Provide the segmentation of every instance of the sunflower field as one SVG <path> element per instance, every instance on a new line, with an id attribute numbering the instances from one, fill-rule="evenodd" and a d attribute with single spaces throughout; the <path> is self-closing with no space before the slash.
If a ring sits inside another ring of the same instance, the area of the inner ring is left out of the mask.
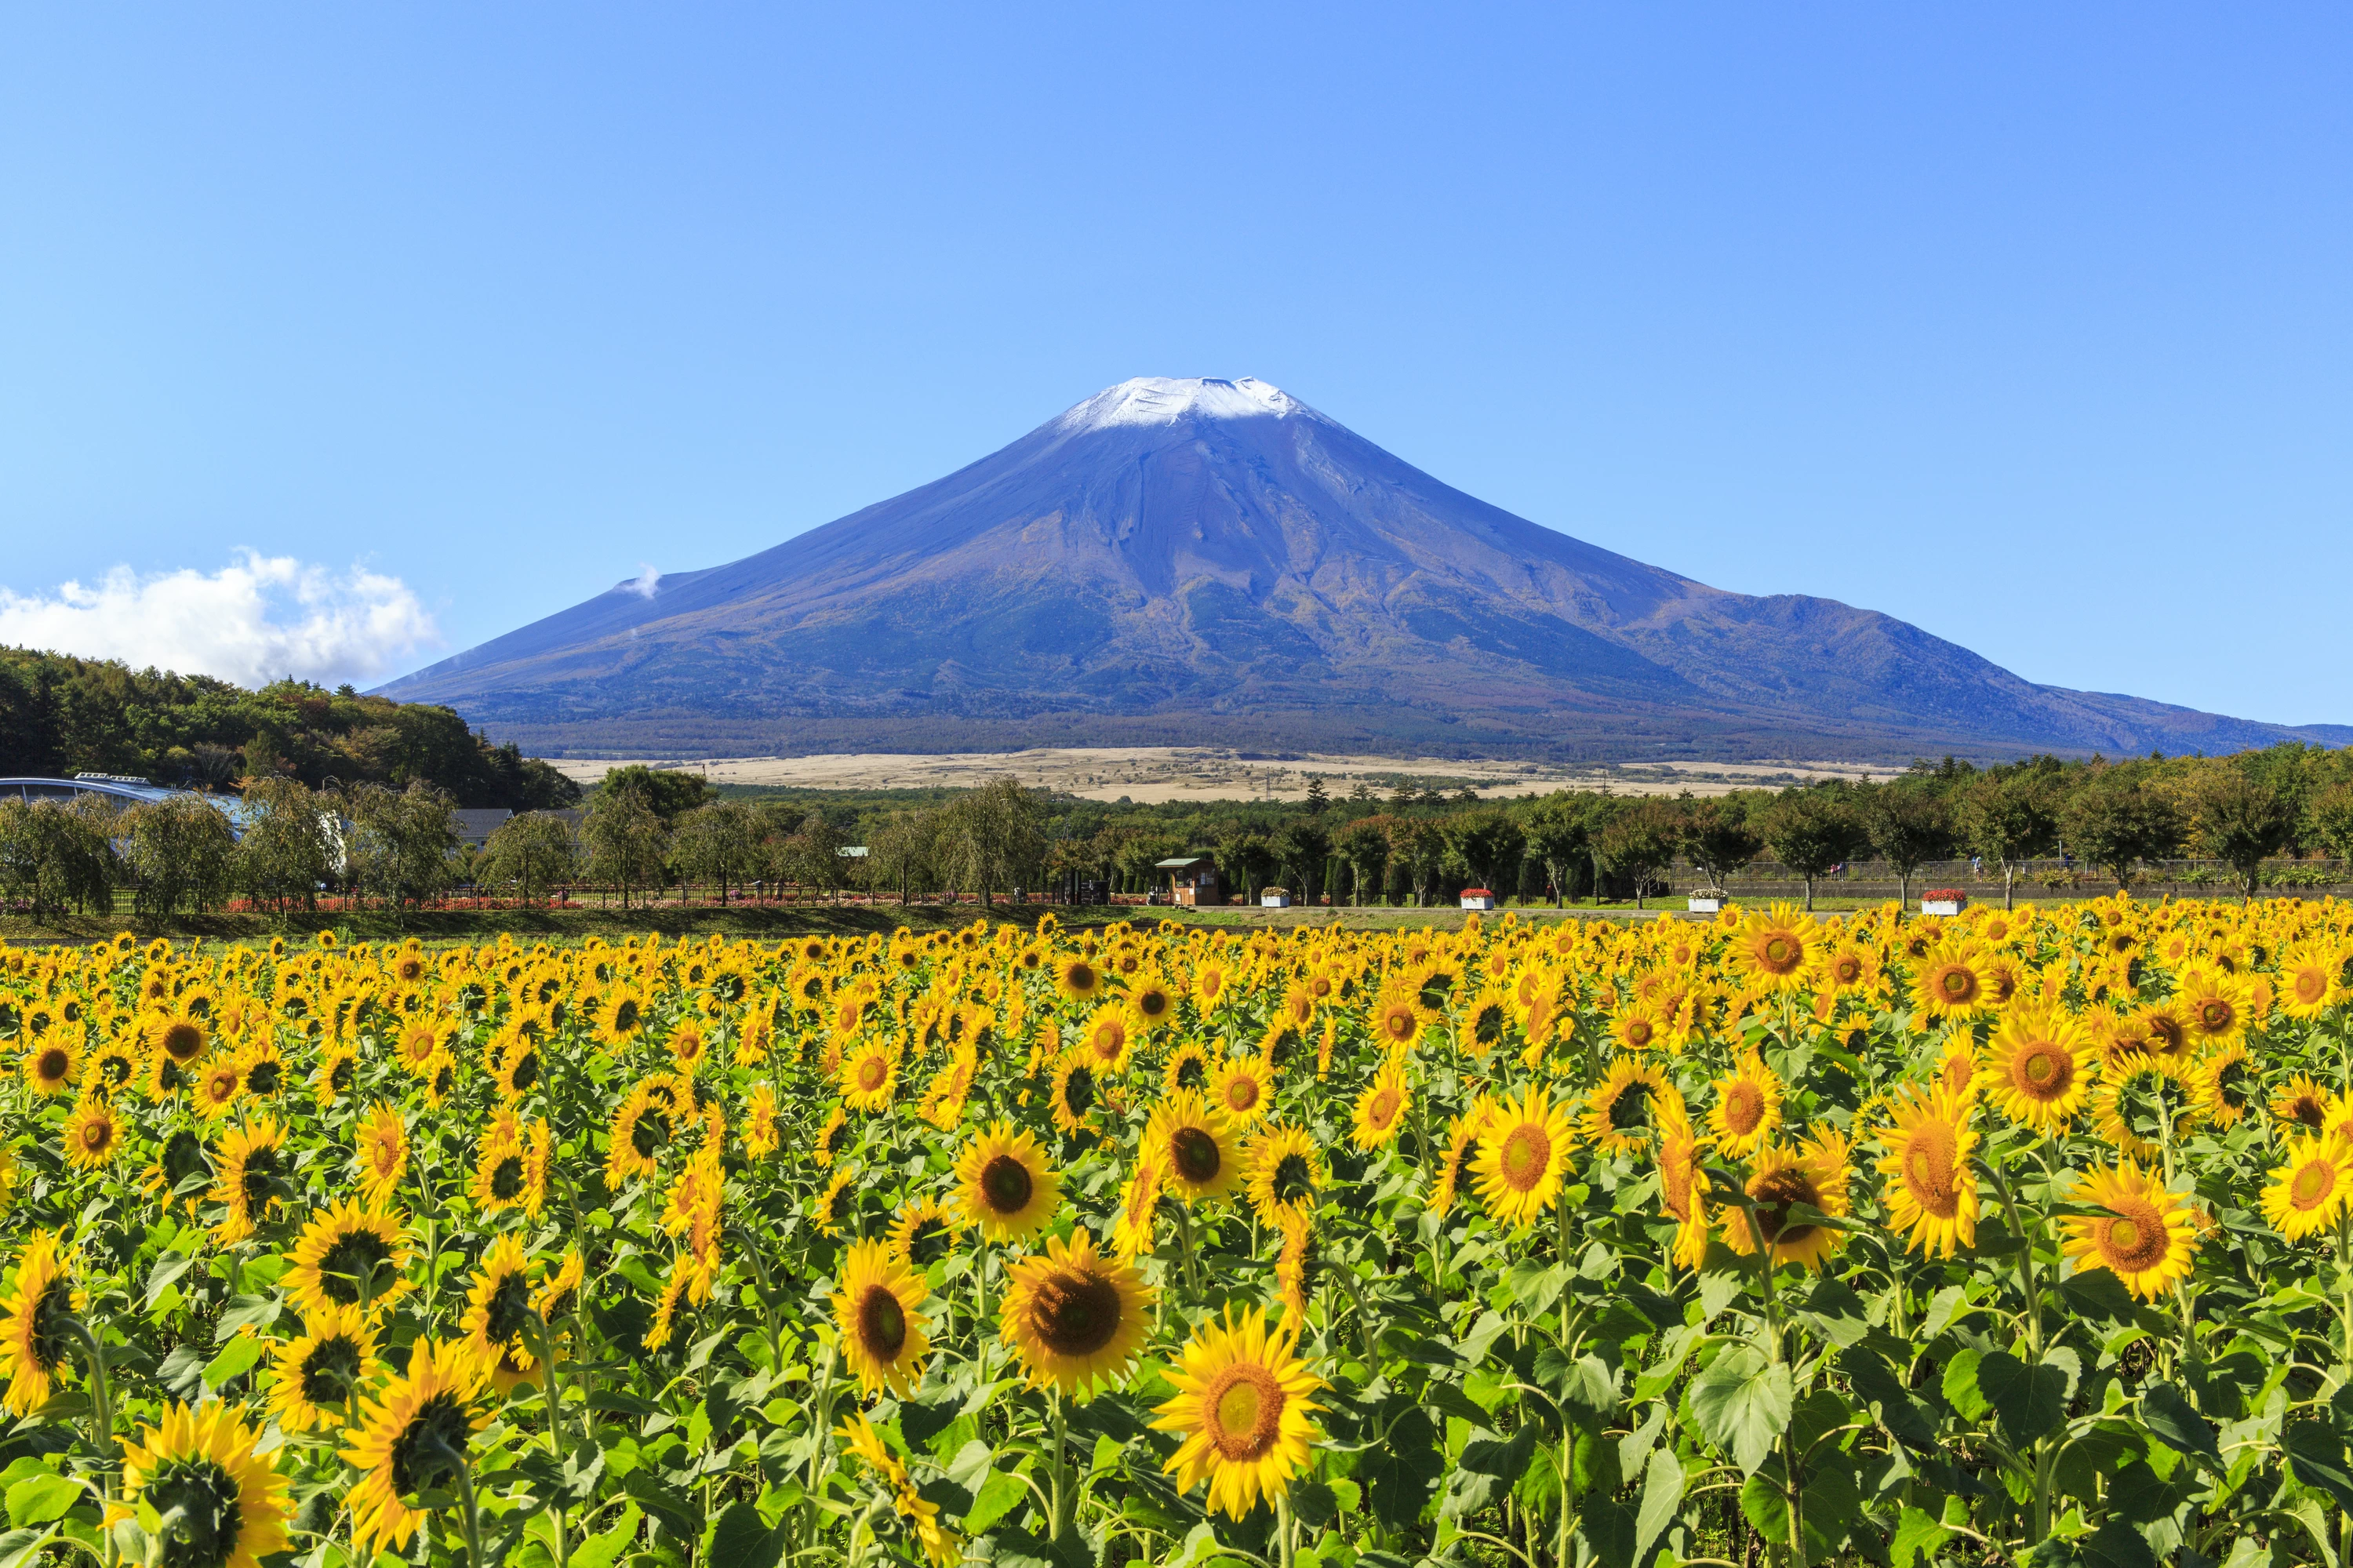
<path id="1" fill-rule="evenodd" d="M 1495 921 L 1440 933 L 974 926 L 949 934 L 752 942 L 176 948 L 164 941 L 0 954 L 0 1033 L 19 1069 L 0 1097 L 1 1568 L 87 1557 L 111 1568 L 464 1563 L 470 1568 L 780 1568 L 799 1563 L 1243 1565 L 1881 1563 L 2331 1564 L 2353 1551 L 2353 1107 L 2348 1023 L 2353 910 L 2334 902 L 2110 903 L 1932 920 L 1889 909 L 1821 925 L 1781 906 L 1700 922 Z"/>

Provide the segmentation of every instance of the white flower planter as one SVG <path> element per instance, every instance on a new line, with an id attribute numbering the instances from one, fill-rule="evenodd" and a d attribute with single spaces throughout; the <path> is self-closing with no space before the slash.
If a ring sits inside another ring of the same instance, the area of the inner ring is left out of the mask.
<path id="1" fill-rule="evenodd" d="M 1922 899 L 1921 912 L 1926 916 L 1952 916 L 1960 915 L 1966 908 L 1968 900 L 1965 897 L 1951 899 Z"/>
<path id="2" fill-rule="evenodd" d="M 1721 897 L 1710 895 L 1693 895 L 1687 898 L 1687 912 L 1697 914 L 1715 914 L 1721 911 L 1725 901 Z"/>
<path id="3" fill-rule="evenodd" d="M 1287 892 L 1271 890 L 1262 892 L 1261 897 L 1261 906 L 1270 908 L 1288 908 L 1291 905 L 1291 899 Z"/>

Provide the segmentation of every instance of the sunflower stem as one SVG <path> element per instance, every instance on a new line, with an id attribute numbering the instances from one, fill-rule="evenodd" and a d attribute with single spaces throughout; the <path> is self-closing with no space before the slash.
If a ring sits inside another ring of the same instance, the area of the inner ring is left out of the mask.
<path id="1" fill-rule="evenodd" d="M 99 1335 L 78 1318 L 72 1321 L 75 1333 L 83 1345 L 93 1395 L 92 1424 L 93 1449 L 100 1462 L 102 1497 L 111 1501 L 113 1496 L 112 1458 L 114 1446 L 113 1416 L 105 1349 Z"/>
<path id="2" fill-rule="evenodd" d="M 1053 1445 L 1050 1541 L 1059 1542 L 1068 1530 L 1076 1500 L 1068 1472 L 1068 1397 L 1058 1390 L 1053 1395 Z"/>

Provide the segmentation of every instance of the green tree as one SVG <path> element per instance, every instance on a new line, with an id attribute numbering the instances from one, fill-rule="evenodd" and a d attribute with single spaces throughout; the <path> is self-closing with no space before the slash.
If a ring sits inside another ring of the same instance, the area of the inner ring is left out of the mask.
<path id="1" fill-rule="evenodd" d="M 600 789 L 588 807 L 581 831 L 586 848 L 586 870 L 590 879 L 620 890 L 625 909 L 634 888 L 659 885 L 665 877 L 670 841 L 669 831 L 643 789 L 625 785 L 617 789 Z"/>
<path id="2" fill-rule="evenodd" d="M 1275 854 L 1286 875 L 1296 883 L 1303 894 L 1302 902 L 1313 907 L 1319 898 L 1324 863 L 1331 854 L 1331 836 L 1312 818 L 1293 820 L 1283 824 L 1272 837 Z"/>
<path id="3" fill-rule="evenodd" d="M 1589 816 L 1581 800 L 1567 791 L 1556 791 L 1538 801 L 1524 821 L 1525 852 L 1542 864 L 1554 891 L 1556 907 L 1561 906 L 1570 879 L 1568 874 L 1572 863 L 1589 853 L 1591 835 Z"/>
<path id="4" fill-rule="evenodd" d="M 1942 794 L 1931 786 L 1908 777 L 1880 785 L 1868 786 L 1858 792 L 1858 815 L 1861 827 L 1872 848 L 1899 878 L 1899 899 L 1908 906 L 1910 880 L 1923 863 L 1949 855 L 1952 842 L 1951 813 Z"/>
<path id="5" fill-rule="evenodd" d="M 2353 782 L 2338 782 L 2316 793 L 2306 808 L 2306 831 L 2313 840 L 2333 858 L 2341 862 L 2353 861 Z"/>
<path id="6" fill-rule="evenodd" d="M 1752 863 L 1765 845 L 1742 797 L 1734 795 L 1683 801 L 1684 823 L 1681 850 L 1707 879 L 1710 888 L 1721 891 L 1730 877 Z"/>
<path id="7" fill-rule="evenodd" d="M 869 835 L 869 874 L 897 887 L 902 907 L 908 903 L 912 887 L 928 888 L 933 873 L 933 846 L 940 827 L 937 811 L 907 810 L 892 812 Z"/>
<path id="8" fill-rule="evenodd" d="M 417 906 L 451 885 L 458 872 L 452 857 L 459 844 L 448 795 L 418 779 L 399 791 L 378 784 L 364 785 L 346 797 L 345 872 L 352 884 L 364 896 L 373 896 L 396 908 Z"/>
<path id="9" fill-rule="evenodd" d="M 2053 806 L 2052 772 L 2026 767 L 1981 776 L 1957 792 L 1953 804 L 1956 834 L 1971 853 L 1998 864 L 2004 877 L 2004 909 L 2012 908 L 2014 882 L 2022 862 L 2052 853 L 2058 827 Z"/>
<path id="10" fill-rule="evenodd" d="M 1330 798 L 1323 778 L 1319 775 L 1310 777 L 1304 805 L 1309 815 L 1320 817 L 1329 805 Z"/>
<path id="11" fill-rule="evenodd" d="M 1836 790 L 1817 787 L 1795 787 L 1784 792 L 1766 808 L 1757 824 L 1762 839 L 1782 866 L 1799 874 L 1805 882 L 1805 909 L 1812 910 L 1816 880 L 1831 868 L 1851 858 L 1862 836 L 1849 803 Z"/>
<path id="12" fill-rule="evenodd" d="M 1044 805 L 1041 798 L 1009 775 L 995 779 L 956 799 L 948 806 L 941 837 L 941 851 L 949 876 L 979 893 L 986 907 L 995 890 L 1024 887 L 1035 882 L 1045 862 Z"/>
<path id="13" fill-rule="evenodd" d="M 490 885 L 512 885 L 522 900 L 534 903 L 546 897 L 550 891 L 575 879 L 578 874 L 579 857 L 577 840 L 567 820 L 551 811 L 530 811 L 512 816 L 491 833 L 475 867 L 476 880 Z"/>
<path id="14" fill-rule="evenodd" d="M 760 864 L 763 824 L 758 813 L 740 801 L 709 800 L 681 814 L 673 829 L 671 856 L 676 867 L 690 879 L 718 885 L 723 906 L 729 902 L 731 885 L 750 882 Z"/>
<path id="15" fill-rule="evenodd" d="M 1447 847 L 1473 880 L 1502 895 L 1516 885 L 1516 872 L 1525 846 L 1525 835 L 1517 821 L 1496 810 L 1480 810 L 1459 814 L 1448 820 L 1442 829 Z"/>
<path id="16" fill-rule="evenodd" d="M 1401 818 L 1390 829 L 1392 860 L 1407 871 L 1416 907 L 1428 906 L 1449 850 L 1445 834 L 1437 822 L 1424 817 Z"/>
<path id="17" fill-rule="evenodd" d="M 143 915 L 168 916 L 185 908 L 200 914 L 225 905 L 234 885 L 238 843 L 227 814 L 213 802 L 197 795 L 183 794 L 132 806 L 123 816 L 118 830 L 125 842 L 127 864 L 133 879 L 135 908 Z"/>
<path id="18" fill-rule="evenodd" d="M 258 906 L 266 903 L 282 915 L 290 906 L 315 909 L 317 892 L 343 871 L 344 848 L 331 805 L 295 777 L 275 776 L 249 781 L 244 794 L 246 826 L 236 854 L 236 883 Z"/>
<path id="19" fill-rule="evenodd" d="M 2069 796 L 2060 813 L 2061 840 L 2088 863 L 2108 871 L 2127 894 L 2133 884 L 2133 868 L 2137 862 L 2159 857 L 2179 844 L 2181 822 L 2172 802 L 2149 784 L 2139 765 L 2096 767 Z"/>
<path id="20" fill-rule="evenodd" d="M 1687 821 L 1677 801 L 1660 797 L 1638 800 L 1616 815 L 1598 837 L 1597 847 L 1601 864 L 1611 873 L 1630 879 L 1637 909 L 1642 908 L 1646 891 L 1671 865 L 1687 832 Z"/>
<path id="21" fill-rule="evenodd" d="M 1230 886 L 1241 889 L 1246 903 L 1255 904 L 1261 886 L 1277 861 L 1273 842 L 1266 832 L 1256 827 L 1247 826 L 1227 833 L 1213 843 L 1212 852 L 1222 878 Z"/>
<path id="22" fill-rule="evenodd" d="M 1368 882 L 1377 890 L 1385 877 L 1389 853 L 1389 842 L 1386 820 L 1370 816 L 1348 824 L 1335 836 L 1335 850 L 1350 868 L 1352 903 L 1361 907 Z"/>
<path id="23" fill-rule="evenodd" d="M 2190 838 L 2197 853 L 2222 861 L 2231 867 L 2245 904 L 2260 884 L 2262 863 L 2286 846 L 2295 821 L 2295 809 L 2284 791 L 2252 769 L 2227 762 L 2213 765 L 2194 788 Z"/>
<path id="24" fill-rule="evenodd" d="M 709 785 L 701 774 L 670 768 L 654 768 L 640 765 L 629 765 L 607 773 L 597 786 L 596 798 L 634 791 L 660 820 L 666 831 L 674 828 L 679 819 L 713 798 Z"/>
<path id="25" fill-rule="evenodd" d="M 120 868 L 111 842 L 115 826 L 115 810 L 103 797 L 85 793 L 71 800 L 0 800 L 0 882 L 12 895 L 27 898 L 36 917 L 73 906 L 94 912 L 110 911 Z"/>

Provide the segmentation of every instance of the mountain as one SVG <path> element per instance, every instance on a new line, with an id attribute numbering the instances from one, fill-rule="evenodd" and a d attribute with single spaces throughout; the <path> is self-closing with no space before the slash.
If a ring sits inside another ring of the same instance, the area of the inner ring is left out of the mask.
<path id="1" fill-rule="evenodd" d="M 2353 743 L 2353 727 L 2264 726 L 2124 696 L 2039 686 L 1901 620 L 1825 599 L 1734 594 L 1580 542 L 1455 491 L 1262 381 L 1142 378 L 1109 388 L 967 468 L 729 565 L 633 581 L 384 687 L 398 699 L 448 704 L 500 736 L 546 753 L 698 756 L 880 750 L 994 750 L 1041 745 L 1187 744 L 1347 752 L 1623 757 L 1900 758 L 1924 753 L 2223 751 L 2289 739 Z"/>

